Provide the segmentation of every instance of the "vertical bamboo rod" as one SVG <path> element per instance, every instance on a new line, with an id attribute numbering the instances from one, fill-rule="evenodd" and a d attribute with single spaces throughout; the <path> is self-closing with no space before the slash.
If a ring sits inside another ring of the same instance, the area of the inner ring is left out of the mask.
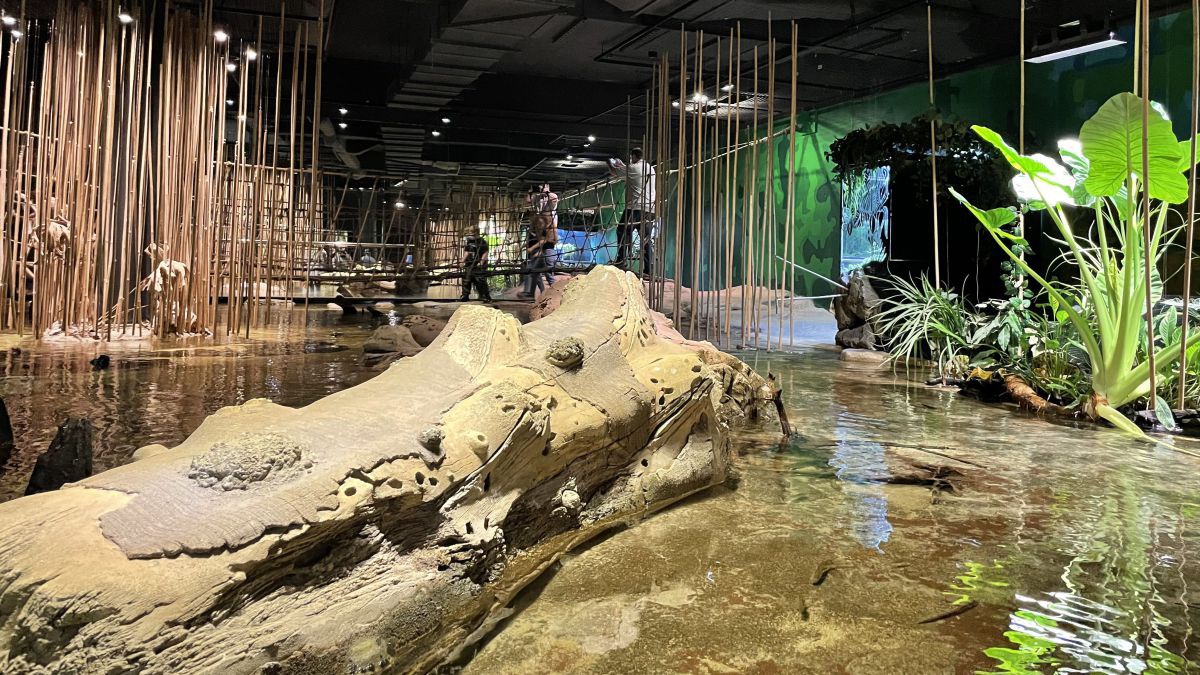
<path id="1" fill-rule="evenodd" d="M 1181 327 L 1177 408 L 1185 409 L 1188 374 L 1187 367 L 1187 347 L 1191 308 L 1192 268 L 1195 231 L 1197 182 L 1196 177 L 1197 151 L 1197 137 L 1200 133 L 1200 100 L 1197 96 L 1200 91 L 1200 0 L 1192 0 L 1192 39 L 1191 122 L 1191 133 L 1189 143 L 1190 158 L 1188 175 L 1189 185 L 1186 215 L 1184 267 L 1183 319 Z"/>
<path id="2" fill-rule="evenodd" d="M 931 168 L 931 197 L 933 221 L 933 257 L 935 286 L 941 288 L 940 248 L 939 237 L 938 206 L 937 148 L 936 129 L 936 105 L 934 84 L 933 55 L 932 5 L 930 2 L 927 6 L 928 79 L 929 85 L 930 120 Z"/>

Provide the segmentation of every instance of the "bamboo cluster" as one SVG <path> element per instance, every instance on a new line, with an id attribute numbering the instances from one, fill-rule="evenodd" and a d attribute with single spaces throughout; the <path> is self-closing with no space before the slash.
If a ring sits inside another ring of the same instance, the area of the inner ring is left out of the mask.
<path id="1" fill-rule="evenodd" d="M 8 31 L 3 39 L 3 101 L 0 107 L 0 206 L 5 214 L 0 259 L 0 328 L 39 336 L 58 333 L 113 339 L 114 335 L 178 335 L 217 331 L 219 298 L 230 296 L 226 332 L 248 328 L 262 289 L 295 268 L 296 244 L 315 230 L 321 201 L 315 142 L 307 158 L 302 150 L 309 82 L 320 85 L 320 57 L 312 69 L 300 46 L 307 41 L 308 23 L 298 26 L 292 41 L 290 97 L 282 94 L 284 54 L 276 54 L 273 74 L 262 58 L 250 59 L 251 47 L 236 48 L 214 39 L 210 4 L 196 10 L 155 3 L 145 9 L 101 0 L 94 2 L 60 2 L 52 21 L 26 21 L 21 39 Z M 285 44 L 281 9 L 279 45 Z"/>
<path id="2" fill-rule="evenodd" d="M 691 338 L 709 340 L 722 345 L 772 349 L 795 344 L 795 289 L 801 243 L 795 238 L 798 147 L 796 57 L 800 46 L 795 22 L 783 42 L 771 35 L 765 44 L 743 49 L 740 25 L 726 37 L 680 31 L 678 62 L 661 56 L 646 98 L 650 108 L 644 145 L 657 169 L 655 214 L 668 246 L 657 246 L 654 271 L 647 281 L 652 306 L 668 312 L 677 326 Z M 786 89 L 777 92 L 780 65 L 787 68 Z"/>

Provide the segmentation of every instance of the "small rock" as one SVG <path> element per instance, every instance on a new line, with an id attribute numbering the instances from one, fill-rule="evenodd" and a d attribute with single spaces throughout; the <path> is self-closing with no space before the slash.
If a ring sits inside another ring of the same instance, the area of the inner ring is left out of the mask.
<path id="1" fill-rule="evenodd" d="M 107 369 L 110 365 L 111 360 L 109 356 L 104 354 L 102 354 L 92 359 L 89 363 L 93 366 L 94 369 L 99 370 Z"/>
<path id="2" fill-rule="evenodd" d="M 559 368 L 569 369 L 576 367 L 584 360 L 584 345 L 578 338 L 569 337 L 554 341 L 546 351 L 546 360 Z"/>
<path id="3" fill-rule="evenodd" d="M 418 435 L 418 442 L 426 449 L 432 452 L 440 452 L 442 442 L 444 438 L 444 433 L 441 427 L 437 426 L 432 426 L 421 431 Z"/>
<path id="4" fill-rule="evenodd" d="M 363 353 L 397 353 L 403 356 L 412 356 L 419 352 L 423 349 L 414 339 L 410 331 L 406 326 L 398 325 L 379 326 L 363 345 Z"/>
<path id="5" fill-rule="evenodd" d="M 876 336 L 868 324 L 864 324 L 854 328 L 839 330 L 835 337 L 836 344 L 845 348 L 850 349 L 875 350 L 876 346 Z"/>
<path id="6" fill-rule="evenodd" d="M 562 505 L 569 510 L 576 511 L 581 507 L 581 499 L 579 494 L 573 490 L 566 489 L 568 490 L 563 490 L 560 497 Z"/>

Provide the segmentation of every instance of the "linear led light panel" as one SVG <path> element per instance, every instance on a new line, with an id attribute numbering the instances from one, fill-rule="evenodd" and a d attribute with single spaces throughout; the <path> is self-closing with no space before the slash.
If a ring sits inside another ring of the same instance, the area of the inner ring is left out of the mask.
<path id="1" fill-rule="evenodd" d="M 1036 56 L 1026 59 L 1027 63 L 1043 63 L 1067 58 L 1108 48 L 1127 44 L 1123 40 L 1116 38 L 1115 33 L 1110 33 L 1106 39 L 1096 42 L 1081 45 Z"/>

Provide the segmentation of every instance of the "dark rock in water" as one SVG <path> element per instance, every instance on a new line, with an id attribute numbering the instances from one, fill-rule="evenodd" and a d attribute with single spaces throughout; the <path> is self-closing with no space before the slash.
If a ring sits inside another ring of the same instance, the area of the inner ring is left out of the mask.
<path id="1" fill-rule="evenodd" d="M 879 313 L 881 309 L 881 300 L 868 278 L 859 271 L 855 271 L 851 276 L 845 291 L 833 301 L 833 310 L 840 329 L 853 328 L 872 321 Z"/>
<path id="2" fill-rule="evenodd" d="M 422 347 L 414 339 L 408 327 L 400 325 L 380 326 L 367 340 L 363 346 L 364 353 L 398 353 L 404 356 L 412 356 L 421 351 Z"/>
<path id="3" fill-rule="evenodd" d="M 851 349 L 856 349 L 875 350 L 877 345 L 876 335 L 868 324 L 865 323 L 854 328 L 839 330 L 835 337 L 836 344 L 844 348 Z"/>
<path id="4" fill-rule="evenodd" d="M 13 347 L 10 349 L 10 353 L 14 356 L 18 356 L 22 354 L 22 349 L 18 347 Z"/>
<path id="5" fill-rule="evenodd" d="M 109 356 L 104 354 L 102 354 L 92 359 L 89 363 L 97 370 L 101 370 L 106 369 L 110 366 L 111 360 Z"/>
<path id="6" fill-rule="evenodd" d="M 92 473 L 92 425 L 85 419 L 68 418 L 60 427 L 48 450 L 40 455 L 37 460 L 25 493 L 29 495 L 56 490 L 64 484 L 84 479 Z"/>
<path id="7" fill-rule="evenodd" d="M 1175 433 L 1192 437 L 1200 437 L 1200 411 L 1194 409 L 1172 410 L 1176 425 L 1175 429 L 1168 429 L 1162 426 L 1154 412 L 1143 409 L 1122 411 L 1130 415 L 1133 421 L 1144 430 L 1162 433 Z"/>
<path id="8" fill-rule="evenodd" d="M 305 353 L 329 353 L 343 351 L 347 349 L 347 346 L 324 342 L 320 342 L 316 343 L 308 343 L 304 345 L 303 349 Z"/>
<path id="9" fill-rule="evenodd" d="M 15 445 L 11 422 L 5 405 L 3 399 L 0 399 L 0 474 L 5 473 L 5 466 L 11 458 Z"/>

